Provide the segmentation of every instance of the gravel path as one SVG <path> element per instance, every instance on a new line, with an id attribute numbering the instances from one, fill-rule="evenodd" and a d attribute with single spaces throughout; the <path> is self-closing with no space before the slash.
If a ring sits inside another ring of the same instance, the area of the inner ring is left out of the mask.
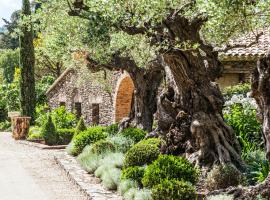
<path id="1" fill-rule="evenodd" d="M 65 174 L 55 162 L 53 156 L 56 151 L 48 150 L 42 150 L 24 145 L 18 144 L 12 139 L 9 133 L 0 133 L 0 199 L 3 200 L 83 200 L 87 199 L 83 195 L 77 188 L 77 187 L 70 182 Z"/>

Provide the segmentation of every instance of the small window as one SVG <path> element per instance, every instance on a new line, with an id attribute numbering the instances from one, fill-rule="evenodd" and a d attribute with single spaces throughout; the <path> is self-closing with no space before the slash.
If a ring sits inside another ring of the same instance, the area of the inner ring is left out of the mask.
<path id="1" fill-rule="evenodd" d="M 92 121 L 93 125 L 98 125 L 99 123 L 99 104 L 92 104 Z"/>
<path id="2" fill-rule="evenodd" d="M 82 107 L 80 102 L 75 102 L 75 113 L 77 118 L 80 118 L 82 115 Z"/>
<path id="3" fill-rule="evenodd" d="M 66 104 L 65 102 L 60 102 L 59 106 L 60 104 L 60 108 L 62 106 L 64 106 L 65 108 Z"/>

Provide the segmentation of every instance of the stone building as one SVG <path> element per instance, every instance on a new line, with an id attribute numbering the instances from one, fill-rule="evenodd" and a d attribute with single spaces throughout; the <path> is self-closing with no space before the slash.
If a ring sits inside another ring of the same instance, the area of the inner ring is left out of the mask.
<path id="1" fill-rule="evenodd" d="M 224 66 L 224 71 L 222 76 L 217 81 L 221 88 L 234 85 L 240 83 L 247 82 L 250 80 L 250 76 L 252 71 L 256 66 L 256 62 L 269 50 L 270 42 L 270 33 L 269 29 L 260 29 L 250 33 L 244 36 L 232 41 L 232 45 L 238 45 L 238 48 L 234 48 L 229 50 L 225 53 L 220 54 L 220 59 Z M 259 36 L 257 43 L 256 40 L 256 36 Z M 244 48 L 245 45 L 249 47 Z"/>
<path id="2" fill-rule="evenodd" d="M 102 86 L 102 84 L 98 84 L 88 79 L 83 81 L 81 84 L 77 84 L 79 79 L 81 78 L 81 72 L 73 68 L 69 68 L 60 76 L 48 90 L 46 94 L 48 98 L 48 102 L 51 109 L 54 109 L 60 106 L 65 106 L 68 111 L 75 113 L 78 117 L 83 116 L 88 125 L 106 125 L 118 122 L 129 115 L 130 111 L 134 87 L 133 83 L 129 75 L 125 72 L 113 72 L 110 78 L 109 83 L 111 87 L 111 91 L 106 91 Z M 91 75 L 95 76 L 95 73 Z"/>

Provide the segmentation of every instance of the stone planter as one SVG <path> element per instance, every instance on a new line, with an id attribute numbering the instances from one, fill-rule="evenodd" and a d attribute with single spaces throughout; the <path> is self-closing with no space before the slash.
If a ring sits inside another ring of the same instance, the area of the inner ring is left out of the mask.
<path id="1" fill-rule="evenodd" d="M 25 140 L 27 136 L 29 130 L 31 117 L 13 117 L 11 118 L 12 122 L 12 127 L 13 125 L 12 131 L 12 135 L 15 140 Z"/>

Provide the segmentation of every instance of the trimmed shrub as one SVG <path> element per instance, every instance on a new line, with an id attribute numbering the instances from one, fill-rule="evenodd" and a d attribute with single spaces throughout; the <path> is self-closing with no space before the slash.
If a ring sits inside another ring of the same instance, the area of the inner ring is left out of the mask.
<path id="1" fill-rule="evenodd" d="M 59 129 L 57 130 L 58 136 L 58 144 L 62 145 L 66 145 L 70 143 L 75 133 L 75 130 L 73 129 Z"/>
<path id="2" fill-rule="evenodd" d="M 41 134 L 43 135 L 45 142 L 48 145 L 55 145 L 57 144 L 59 139 L 58 136 L 55 126 L 54 121 L 53 123 L 52 118 L 50 114 L 47 119 L 47 120 L 43 126 L 41 130 Z"/>
<path id="3" fill-rule="evenodd" d="M 143 179 L 142 180 L 143 186 L 151 188 L 152 187 L 159 184 L 165 180 L 166 179 L 175 179 L 175 180 L 191 182 L 193 184 L 197 182 L 199 174 L 197 169 L 194 168 L 190 162 L 186 159 L 185 158 L 171 155 L 160 155 L 159 158 L 146 168 Z"/>
<path id="4" fill-rule="evenodd" d="M 208 173 L 206 181 L 206 186 L 210 191 L 220 189 L 224 189 L 230 186 L 237 186 L 242 183 L 243 183 L 243 176 L 240 171 L 233 166 L 231 165 L 227 165 L 221 166 L 223 165 L 217 165 L 219 166 L 214 166 L 212 170 Z"/>
<path id="5" fill-rule="evenodd" d="M 164 141 L 159 138 L 148 138 L 150 139 L 145 139 L 139 142 L 138 144 L 139 144 L 154 145 L 158 147 L 160 147 Z"/>
<path id="6" fill-rule="evenodd" d="M 75 131 L 75 134 L 73 135 L 77 135 L 81 132 L 87 130 L 87 128 L 84 121 L 83 117 L 82 116 L 77 124 Z"/>
<path id="7" fill-rule="evenodd" d="M 115 148 L 116 149 L 113 143 L 109 141 L 105 140 L 100 140 L 98 141 L 92 145 L 91 151 L 95 154 L 101 154 L 109 151 L 110 152 L 115 152 Z"/>
<path id="8" fill-rule="evenodd" d="M 160 153 L 160 150 L 156 145 L 142 144 L 139 143 L 135 145 L 126 153 L 124 161 L 124 168 L 125 168 L 133 166 L 140 166 L 151 163 L 153 161 L 157 159 Z"/>
<path id="9" fill-rule="evenodd" d="M 134 145 L 134 141 L 132 139 L 124 137 L 125 136 L 118 135 L 117 135 L 107 138 L 107 141 L 109 141 L 113 143 L 115 147 L 117 152 L 121 152 L 125 153 Z"/>
<path id="10" fill-rule="evenodd" d="M 195 190 L 194 188 L 190 183 L 182 181 L 174 180 L 163 180 L 161 183 L 153 187 L 152 194 L 153 200 L 195 200 L 196 198 Z"/>
<path id="11" fill-rule="evenodd" d="M 129 179 L 134 181 L 140 185 L 140 186 L 142 185 L 141 181 L 143 177 L 144 173 L 144 169 L 145 168 L 136 166 L 134 167 L 130 167 L 123 170 L 121 175 L 121 179 L 124 180 Z"/>
<path id="12" fill-rule="evenodd" d="M 104 132 L 104 127 L 98 126 L 94 126 L 96 127 L 91 127 L 75 136 L 73 140 L 74 144 L 73 148 L 75 149 L 72 151 L 75 156 L 80 154 L 86 146 L 94 143 L 107 137 L 107 133 Z"/>
<path id="13" fill-rule="evenodd" d="M 106 132 L 110 135 L 116 135 L 118 132 L 119 131 L 118 124 L 112 124 L 106 127 Z"/>
<path id="14" fill-rule="evenodd" d="M 143 139 L 144 139 L 147 133 L 141 129 L 137 128 L 127 128 L 120 132 L 120 133 L 122 136 L 132 139 L 135 143 L 137 143 Z"/>
<path id="15" fill-rule="evenodd" d="M 40 127 L 32 126 L 31 128 L 30 126 L 29 132 L 27 138 L 29 140 L 39 140 L 43 139 L 43 137 L 41 133 L 41 129 Z"/>

